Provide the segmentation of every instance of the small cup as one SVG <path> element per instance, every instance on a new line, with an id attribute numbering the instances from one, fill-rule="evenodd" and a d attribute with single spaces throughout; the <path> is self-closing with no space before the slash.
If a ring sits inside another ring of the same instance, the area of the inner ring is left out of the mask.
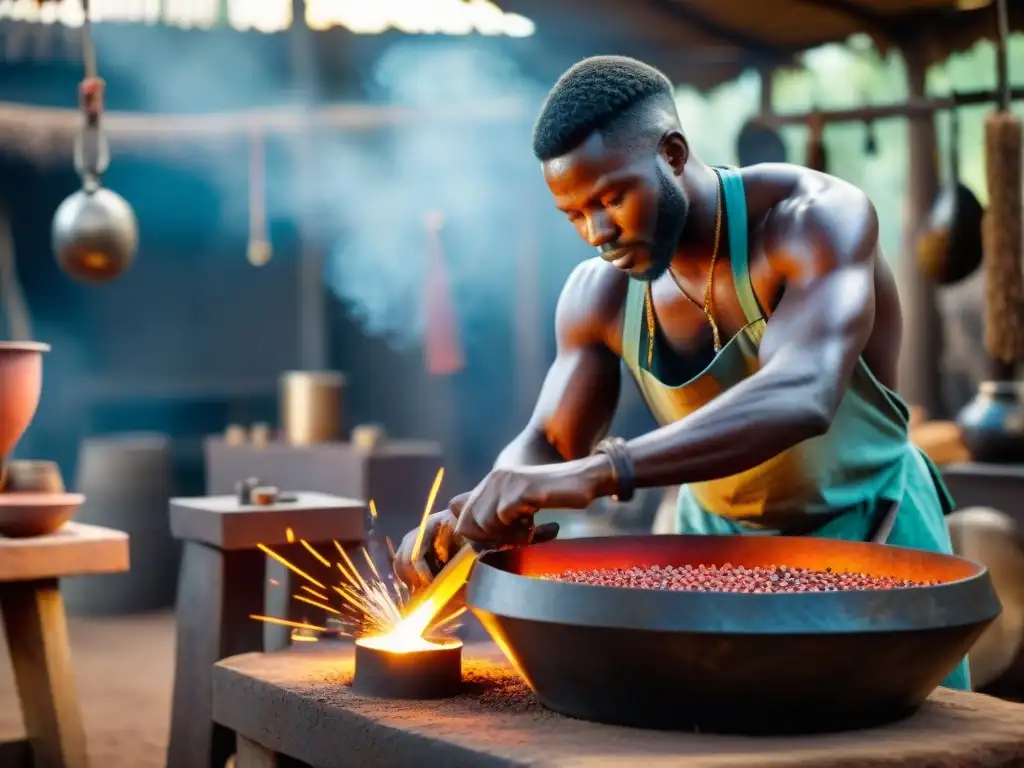
<path id="1" fill-rule="evenodd" d="M 386 433 L 384 427 L 378 424 L 365 424 L 356 426 L 352 431 L 352 442 L 359 451 L 366 453 L 372 453 L 381 446 L 386 439 Z"/>
<path id="2" fill-rule="evenodd" d="M 251 425 L 249 435 L 251 444 L 258 449 L 263 449 L 267 447 L 271 438 L 271 432 L 269 424 L 258 422 Z"/>
<path id="3" fill-rule="evenodd" d="M 253 505 L 258 506 L 270 506 L 276 504 L 279 493 L 279 489 L 272 486 L 261 486 L 253 489 L 251 499 Z"/>
<path id="4" fill-rule="evenodd" d="M 245 444 L 247 440 L 247 434 L 244 426 L 233 424 L 227 427 L 224 434 L 225 442 L 231 446 L 237 446 Z"/>
<path id="5" fill-rule="evenodd" d="M 38 493 L 61 494 L 67 491 L 58 465 L 53 461 L 30 460 L 13 460 L 8 463 L 5 483 L 2 490 L 8 493 Z"/>

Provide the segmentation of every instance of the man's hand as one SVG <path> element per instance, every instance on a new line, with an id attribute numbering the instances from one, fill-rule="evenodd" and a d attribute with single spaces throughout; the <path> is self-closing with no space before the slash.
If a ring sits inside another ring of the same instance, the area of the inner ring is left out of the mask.
<path id="1" fill-rule="evenodd" d="M 412 530 L 404 537 L 396 554 L 394 565 L 396 574 L 410 589 L 414 590 L 429 584 L 435 575 L 430 565 L 428 557 L 431 553 L 438 563 L 443 565 L 464 545 L 464 539 L 456 534 L 455 530 L 458 517 L 469 494 L 465 492 L 451 500 L 447 509 L 430 515 L 427 519 L 418 552 L 415 551 L 419 532 L 418 528 Z"/>
<path id="2" fill-rule="evenodd" d="M 555 523 L 534 527 L 533 516 L 541 508 L 583 509 L 605 491 L 609 470 L 606 457 L 600 456 L 564 464 L 493 470 L 472 492 L 459 495 L 450 501 L 447 509 L 428 516 L 418 553 L 416 547 L 418 528 L 410 532 L 403 538 L 395 558 L 394 566 L 397 577 L 413 590 L 426 586 L 436 575 L 431 560 L 442 566 L 469 541 L 491 548 L 540 543 L 556 538 L 559 528 Z"/>
<path id="3" fill-rule="evenodd" d="M 606 457 L 599 457 L 561 464 L 494 470 L 470 493 L 463 503 L 455 530 L 456 536 L 491 547 L 539 542 L 534 530 L 533 517 L 540 508 L 584 509 L 600 495 L 610 473 Z"/>

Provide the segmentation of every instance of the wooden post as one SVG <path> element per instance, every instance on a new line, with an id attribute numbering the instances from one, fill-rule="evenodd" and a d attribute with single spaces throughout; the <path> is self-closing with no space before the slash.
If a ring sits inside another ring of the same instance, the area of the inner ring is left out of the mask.
<path id="1" fill-rule="evenodd" d="M 85 736 L 75 688 L 64 608 L 57 578 L 49 578 L 29 582 L 7 583 L 0 586 L 0 604 L 25 725 L 36 768 L 87 768 Z"/>
<path id="2" fill-rule="evenodd" d="M 27 738 L 0 744 L 0 766 L 7 768 L 22 766 L 38 768 L 88 768 L 85 733 L 77 699 L 63 599 L 60 590 L 60 580 L 67 577 L 106 573 L 125 573 L 129 565 L 128 536 L 119 531 L 69 522 L 56 534 L 25 538 L 0 538 L 0 610 Z"/>
<path id="3" fill-rule="evenodd" d="M 315 41 L 305 21 L 305 1 L 293 0 L 293 23 L 290 35 L 293 75 L 302 100 L 303 124 L 293 142 L 293 149 L 296 161 L 295 166 L 302 210 L 298 217 L 298 261 L 299 365 L 305 370 L 323 370 L 327 365 L 327 335 L 326 302 L 323 279 L 324 255 L 320 246 L 315 241 L 309 208 L 311 202 L 306 192 L 310 190 L 314 176 L 314 132 L 312 128 L 313 101 L 317 79 L 317 61 Z"/>
<path id="4" fill-rule="evenodd" d="M 537 204 L 524 207 L 526 215 L 516 258 L 516 297 L 514 311 L 517 384 L 518 410 L 524 425 L 532 410 L 544 376 L 544 347 L 545 329 L 542 324 L 540 260 L 539 214 Z"/>
<path id="5" fill-rule="evenodd" d="M 897 270 L 904 325 L 901 355 L 899 366 L 899 390 L 908 403 L 922 406 L 931 419 L 944 416 L 939 369 L 942 347 L 941 321 L 936 304 L 935 287 L 918 268 L 914 250 L 916 237 L 938 193 L 937 138 L 933 115 L 912 115 L 908 120 L 908 162 L 907 197 L 904 212 L 904 243 Z M 908 81 L 908 99 L 924 99 L 927 64 L 922 41 L 915 41 L 904 48 Z"/>
<path id="6" fill-rule="evenodd" d="M 775 68 L 768 66 L 764 66 L 759 69 L 760 79 L 760 92 L 759 115 L 763 117 L 773 114 L 773 96 L 774 78 Z"/>

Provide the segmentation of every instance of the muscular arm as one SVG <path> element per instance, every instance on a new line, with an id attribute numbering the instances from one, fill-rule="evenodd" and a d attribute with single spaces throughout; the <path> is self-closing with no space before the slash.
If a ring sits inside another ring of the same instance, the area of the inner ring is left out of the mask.
<path id="1" fill-rule="evenodd" d="M 877 217 L 869 200 L 853 187 L 817 174 L 801 180 L 795 194 L 772 210 L 764 226 L 765 251 L 772 268 L 783 278 L 786 292 L 770 318 L 760 344 L 760 369 L 687 417 L 628 442 L 639 488 L 685 484 L 733 475 L 757 465 L 795 445 L 828 430 L 851 379 L 852 372 L 871 335 L 875 320 L 874 263 L 877 246 Z M 619 491 L 609 456 L 592 456 L 563 463 L 494 470 L 468 497 L 458 519 L 456 532 L 472 541 L 510 543 L 521 541 L 523 511 L 559 507 L 583 509 L 596 498 Z M 579 344 L 560 347 L 559 360 L 548 381 L 552 383 L 550 401 L 546 384 L 533 429 L 546 435 L 563 458 L 582 455 L 609 421 L 611 400 L 591 388 L 613 374 L 610 359 L 606 366 L 578 351 L 589 347 Z M 606 373 L 579 375 L 592 367 Z M 586 415 L 587 407 L 599 408 L 597 415 Z M 570 424 L 562 424 L 567 414 L 574 414 Z M 561 369 L 562 359 L 575 361 Z"/>
<path id="2" fill-rule="evenodd" d="M 495 468 L 509 468 L 562 462 L 587 456 L 594 445 L 606 432 L 616 409 L 620 391 L 620 364 L 606 337 L 609 324 L 606 319 L 618 316 L 624 294 L 621 284 L 624 278 L 617 276 L 608 265 L 595 259 L 579 264 L 567 281 L 560 297 L 556 313 L 557 356 L 547 374 L 528 426 L 499 454 Z"/>
<path id="3" fill-rule="evenodd" d="M 871 334 L 874 321 L 873 269 L 878 237 L 877 215 L 870 201 L 860 191 L 839 181 L 814 179 L 815 186 L 771 215 L 765 229 L 766 250 L 773 267 L 786 279 L 785 295 L 769 320 L 760 348 L 760 370 L 684 419 L 629 442 L 640 487 L 681 484 L 718 478 L 744 471 L 809 438 L 826 432 L 850 381 L 852 371 Z M 599 485 L 610 486 L 611 479 L 602 479 Z"/>

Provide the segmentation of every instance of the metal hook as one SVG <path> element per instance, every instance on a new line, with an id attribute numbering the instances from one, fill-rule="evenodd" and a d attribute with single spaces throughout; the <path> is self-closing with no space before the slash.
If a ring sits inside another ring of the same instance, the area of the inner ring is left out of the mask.
<path id="1" fill-rule="evenodd" d="M 83 114 L 83 118 L 75 138 L 74 149 L 74 167 L 81 178 L 86 191 L 95 191 L 99 186 L 99 179 L 109 166 L 110 158 L 109 143 L 100 126 L 103 98 L 102 81 L 99 81 L 95 48 L 92 35 L 89 0 L 82 0 L 84 17 L 81 33 L 84 76 L 83 85 L 92 83 L 90 91 L 84 89 L 80 96 L 80 108 Z"/>

